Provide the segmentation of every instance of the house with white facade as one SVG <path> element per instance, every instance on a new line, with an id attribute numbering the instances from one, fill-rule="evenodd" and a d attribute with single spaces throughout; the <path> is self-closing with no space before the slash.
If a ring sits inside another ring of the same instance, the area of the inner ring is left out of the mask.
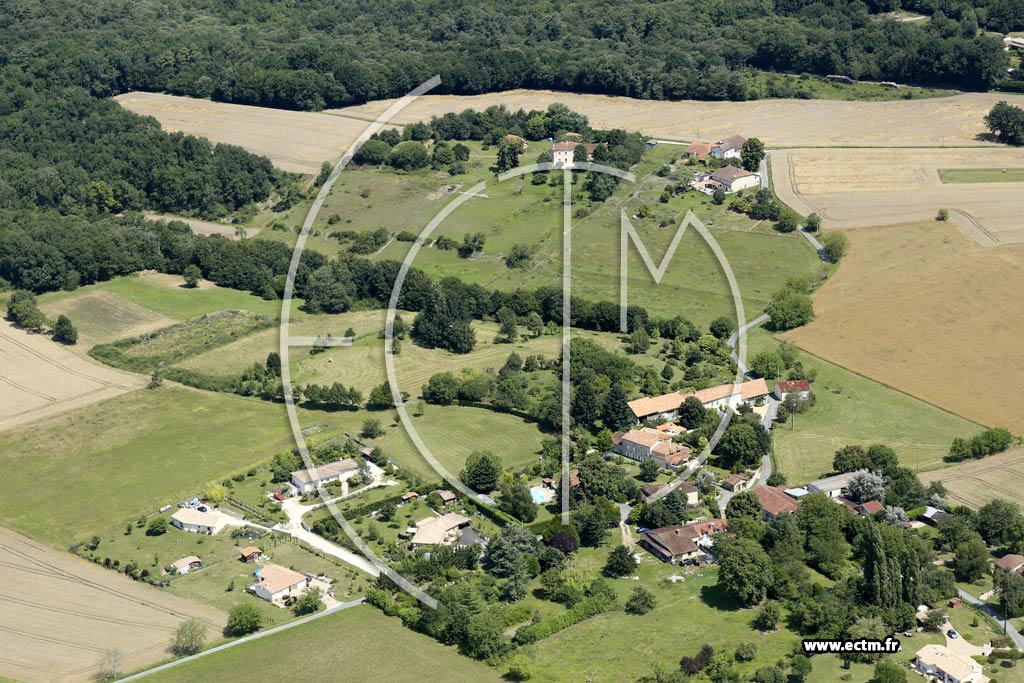
<path id="1" fill-rule="evenodd" d="M 773 391 L 773 395 L 780 401 L 785 400 L 788 396 L 793 395 L 797 398 L 804 399 L 808 397 L 811 391 L 809 380 L 792 380 L 790 381 L 780 381 L 775 384 Z"/>
<path id="2" fill-rule="evenodd" d="M 674 420 L 683 401 L 690 396 L 696 397 L 706 409 L 736 409 L 741 403 L 754 403 L 768 396 L 770 392 L 764 379 L 759 378 L 743 382 L 738 385 L 730 383 L 683 394 L 672 392 L 658 396 L 636 399 L 627 403 L 639 423 L 651 420 Z"/>
<path id="3" fill-rule="evenodd" d="M 429 517 L 417 522 L 412 530 L 413 535 L 410 541 L 410 546 L 413 550 L 423 547 L 441 545 L 453 545 L 460 537 L 460 530 L 469 526 L 471 520 L 460 514 L 451 512 L 437 517 Z"/>
<path id="4" fill-rule="evenodd" d="M 807 490 L 812 493 L 822 493 L 834 499 L 846 496 L 847 489 L 851 481 L 865 470 L 859 470 L 835 475 L 810 482 L 806 486 Z"/>
<path id="5" fill-rule="evenodd" d="M 738 135 L 733 135 L 722 140 L 711 146 L 710 153 L 713 158 L 721 159 L 740 158 L 742 148 L 746 141 L 745 137 Z"/>
<path id="6" fill-rule="evenodd" d="M 684 445 L 673 442 L 672 437 L 657 429 L 649 428 L 642 428 L 617 433 L 613 435 L 614 450 L 621 455 L 638 462 L 653 460 L 661 467 L 676 468 L 691 458 L 691 449 Z"/>
<path id="7" fill-rule="evenodd" d="M 309 584 L 311 578 L 306 575 L 276 564 L 268 564 L 253 573 L 257 580 L 248 588 L 259 597 L 273 603 L 279 603 L 287 597 L 298 595 L 305 591 Z"/>
<path id="8" fill-rule="evenodd" d="M 210 534 L 214 534 L 218 532 L 222 525 L 218 516 L 189 507 L 185 507 L 177 510 L 171 517 L 171 524 L 177 528 L 188 532 Z"/>
<path id="9" fill-rule="evenodd" d="M 916 671 L 941 683 L 986 683 L 990 679 L 983 674 L 983 666 L 969 657 L 955 653 L 946 647 L 934 644 L 929 644 L 919 650 L 914 660 L 913 664 Z"/>
<path id="10" fill-rule="evenodd" d="M 359 467 L 355 460 L 349 459 L 345 459 L 312 468 L 297 471 L 291 473 L 291 483 L 300 495 L 315 493 L 319 484 L 325 484 L 338 481 L 344 481 L 357 472 Z"/>
<path id="11" fill-rule="evenodd" d="M 577 143 L 569 141 L 554 142 L 551 147 L 552 155 L 552 160 L 556 167 L 567 167 L 572 165 L 574 160 L 574 154 Z"/>

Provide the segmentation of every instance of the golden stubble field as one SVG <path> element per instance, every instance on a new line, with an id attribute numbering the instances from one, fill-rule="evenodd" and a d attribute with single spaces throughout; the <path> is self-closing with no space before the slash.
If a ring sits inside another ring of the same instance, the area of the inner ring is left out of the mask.
<path id="1" fill-rule="evenodd" d="M 4 606 L 0 634 L 0 675 L 29 683 L 61 681 L 67 683 L 95 680 L 99 665 L 107 651 L 118 650 L 123 656 L 122 671 L 131 671 L 169 657 L 167 649 L 177 624 L 194 617 L 207 624 L 209 639 L 215 639 L 226 622 L 226 614 L 214 608 L 197 604 L 130 579 L 69 554 L 52 549 L 0 527 L 0 601 Z"/>
<path id="2" fill-rule="evenodd" d="M 791 146 L 903 146 L 982 145 L 977 136 L 986 132 L 981 119 L 998 100 L 1007 100 L 1019 105 L 1024 104 L 1024 96 L 987 93 L 962 94 L 950 97 L 882 102 L 863 102 L 828 100 L 763 100 L 747 102 L 660 101 L 547 91 L 514 90 L 473 96 L 427 95 L 419 98 L 395 119 L 395 123 L 429 120 L 431 116 L 503 104 L 510 109 L 544 109 L 551 103 L 560 102 L 588 116 L 595 128 L 623 128 L 670 140 L 719 139 L 735 133 L 758 137 L 770 147 Z M 374 119 L 394 101 L 389 100 L 327 111 L 346 118 Z"/>
<path id="3" fill-rule="evenodd" d="M 949 209 L 951 221 L 983 247 L 1024 242 L 1024 183 L 1011 182 L 985 183 L 943 183 L 939 176 L 939 169 L 1024 168 L 1024 149 L 988 148 L 982 149 L 798 149 L 774 151 L 770 157 L 773 187 L 782 201 L 804 215 L 816 212 L 822 217 L 825 228 L 855 228 L 897 224 L 934 218 L 940 208 Z"/>
<path id="4" fill-rule="evenodd" d="M 922 481 L 927 484 L 933 481 L 941 481 L 947 489 L 949 502 L 978 508 L 995 498 L 1000 498 L 1024 505 L 1024 449 L 1016 448 L 1003 453 L 961 463 L 954 466 L 921 474 Z"/>
<path id="5" fill-rule="evenodd" d="M 991 249 L 981 248 L 952 225 L 934 222 L 849 231 L 850 250 L 836 274 L 813 296 L 817 319 L 807 326 L 785 333 L 782 337 L 819 356 L 984 425 L 1006 427 L 1019 434 L 1024 430 L 1024 343 L 1019 322 L 1024 318 L 1024 244 Z"/>
<path id="6" fill-rule="evenodd" d="M 0 400 L 0 432 L 49 416 L 58 414 L 111 398 L 144 386 L 147 382 L 143 376 L 124 372 L 100 365 L 76 354 L 44 335 L 32 334 L 13 326 L 8 321 L 0 321 Z"/>

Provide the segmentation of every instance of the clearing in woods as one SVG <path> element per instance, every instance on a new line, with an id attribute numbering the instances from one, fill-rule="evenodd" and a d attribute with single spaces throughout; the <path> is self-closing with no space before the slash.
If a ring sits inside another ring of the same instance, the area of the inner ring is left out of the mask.
<path id="1" fill-rule="evenodd" d="M 921 480 L 926 484 L 935 481 L 941 481 L 948 491 L 948 498 L 951 503 L 967 505 L 974 508 L 979 508 L 995 498 L 1007 499 L 1024 506 L 1024 449 L 1016 448 L 1003 453 L 961 463 L 951 467 L 922 474 Z"/>
<path id="2" fill-rule="evenodd" d="M 130 92 L 113 98 L 122 106 L 135 113 L 156 118 L 165 130 L 185 133 L 205 137 L 213 142 L 237 145 L 253 153 L 267 156 L 277 168 L 289 172 L 313 175 L 319 173 L 323 161 L 337 161 L 367 125 L 364 121 L 334 117 L 323 113 L 303 112 L 218 102 L 156 93 Z"/>
<path id="3" fill-rule="evenodd" d="M 188 225 L 193 233 L 200 235 L 219 235 L 236 240 L 240 238 L 237 230 L 238 226 L 212 222 L 189 218 L 167 215 L 145 214 L 145 219 L 170 222 L 175 221 L 182 222 Z M 260 233 L 260 228 L 245 227 L 245 237 L 253 237 Z"/>
<path id="4" fill-rule="evenodd" d="M 112 398 L 144 386 L 146 382 L 145 378 L 104 366 L 81 357 L 62 345 L 54 342 L 46 335 L 29 333 L 3 320 L 0 325 L 0 433 L 43 418 L 57 415 Z"/>
<path id="5" fill-rule="evenodd" d="M 673 140 L 717 140 L 736 133 L 759 138 L 770 147 L 873 146 L 892 147 L 954 145 L 986 145 L 981 136 L 988 134 L 982 120 L 996 102 L 1003 100 L 1019 106 L 1024 102 L 1024 96 L 1001 93 L 972 93 L 938 98 L 877 102 L 777 99 L 742 102 L 660 101 L 536 90 L 516 90 L 472 96 L 424 95 L 401 112 L 394 122 L 403 124 L 470 109 L 483 110 L 490 106 L 505 104 L 510 109 L 543 109 L 556 101 L 588 116 L 594 128 L 622 128 Z M 383 100 L 327 112 L 347 118 L 375 119 L 394 100 Z"/>
<path id="6" fill-rule="evenodd" d="M 153 664 L 168 657 L 167 649 L 177 625 L 186 619 L 197 618 L 207 625 L 209 641 L 217 639 L 226 621 L 225 612 L 162 591 L 71 555 L 46 546 L 0 527 L 0 599 L 4 604 L 0 643 L 0 674 L 28 683 L 73 682 L 94 681 L 105 651 L 116 650 L 123 654 L 122 672 Z"/>
<path id="7" fill-rule="evenodd" d="M 1024 398 L 1017 389 L 1024 381 L 1024 351 L 1017 322 L 1024 317 L 1024 300 L 1017 294 L 1024 289 L 1024 244 L 983 250 L 948 224 L 932 222 L 906 226 L 848 231 L 851 247 L 838 272 L 814 294 L 815 322 L 781 335 L 812 353 L 981 424 L 1006 427 L 1018 434 L 1024 429 Z"/>
<path id="8" fill-rule="evenodd" d="M 79 334 L 77 344 L 71 349 L 83 353 L 96 344 L 108 343 L 117 339 L 141 335 L 171 325 L 176 321 L 117 294 L 94 287 L 83 287 L 72 293 L 57 293 L 40 297 L 40 308 L 52 319 L 63 313 L 72 320 Z"/>
<path id="9" fill-rule="evenodd" d="M 796 149 L 773 152 L 770 159 L 773 186 L 780 199 L 803 215 L 815 212 L 821 216 L 825 227 L 838 229 L 882 226 L 933 219 L 940 208 L 949 209 L 951 219 L 969 236 L 984 247 L 1024 242 L 1024 233 L 1019 217 L 1024 209 L 1024 182 L 1014 183 L 1011 178 L 1001 177 L 998 183 L 977 174 L 979 166 L 1000 167 L 1024 166 L 1024 149 L 999 149 L 966 149 L 888 150 L 882 153 L 876 150 L 837 149 L 833 150 Z M 972 174 L 975 180 L 952 184 L 943 181 L 939 174 L 957 171 Z"/>

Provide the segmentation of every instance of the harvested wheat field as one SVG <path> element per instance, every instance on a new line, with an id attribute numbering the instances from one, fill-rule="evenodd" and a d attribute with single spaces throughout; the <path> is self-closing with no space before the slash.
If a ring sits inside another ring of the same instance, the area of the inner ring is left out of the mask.
<path id="1" fill-rule="evenodd" d="M 921 480 L 926 484 L 935 481 L 941 481 L 949 491 L 949 502 L 978 508 L 995 498 L 1007 499 L 1024 506 L 1024 449 L 1017 448 L 978 460 L 972 460 L 950 467 L 921 474 Z"/>
<path id="2" fill-rule="evenodd" d="M 885 147 L 959 145 L 985 145 L 977 136 L 987 133 L 981 120 L 998 100 L 1006 100 L 1018 105 L 1024 104 L 1024 96 L 992 93 L 975 93 L 930 99 L 880 102 L 865 102 L 826 100 L 765 100 L 745 102 L 661 101 L 546 91 L 514 90 L 473 96 L 427 95 L 419 98 L 394 119 L 395 123 L 429 120 L 431 116 L 503 104 L 510 109 L 543 109 L 553 102 L 560 102 L 588 116 L 593 126 L 599 128 L 622 128 L 672 140 L 717 140 L 736 133 L 758 137 L 770 147 L 847 146 L 881 146 Z M 328 111 L 343 117 L 373 120 L 394 101 L 388 100 Z"/>
<path id="3" fill-rule="evenodd" d="M 285 171 L 306 174 L 318 174 L 324 161 L 337 161 L 366 126 L 366 122 L 314 112 L 301 112 L 224 103 L 155 93 L 133 92 L 117 96 L 115 100 L 131 112 L 156 118 L 164 129 L 205 137 L 215 142 L 237 145 L 251 152 L 269 157 L 275 166 Z"/>
<path id="4" fill-rule="evenodd" d="M 959 232 L 953 225 L 935 222 L 849 231 L 850 250 L 836 274 L 813 296 L 817 319 L 811 324 L 780 335 L 812 353 L 986 426 L 1004 426 L 1019 434 L 1024 430 L 1024 395 L 1018 390 L 1024 383 L 1024 349 L 1019 322 L 1024 316 L 1024 244 L 995 249 L 984 249 Z"/>
<path id="5" fill-rule="evenodd" d="M 208 626 L 210 639 L 218 637 L 227 616 L 217 609 L 192 603 L 66 553 L 52 549 L 0 527 L 0 599 L 4 606 L 4 617 L 0 626 L 0 675 L 29 683 L 56 681 L 70 682 L 94 680 L 100 663 L 107 651 L 117 650 L 124 656 L 120 671 L 130 671 L 169 657 L 167 649 L 178 623 L 196 617 Z"/>
<path id="6" fill-rule="evenodd" d="M 177 221 L 185 223 L 191 228 L 192 232 L 198 235 L 220 235 L 232 239 L 239 239 L 236 226 L 199 220 L 195 219 L 167 215 L 145 214 L 147 219 L 159 221 Z M 255 228 L 245 227 L 245 237 L 253 237 L 260 233 L 260 228 Z"/>
<path id="7" fill-rule="evenodd" d="M 8 429 L 114 397 L 143 386 L 147 382 L 144 377 L 102 366 L 79 356 L 44 335 L 32 334 L 14 327 L 8 321 L 0 321 L 0 397 L 0 431 Z"/>
<path id="8" fill-rule="evenodd" d="M 802 214 L 819 213 L 826 228 L 847 228 L 890 225 L 934 218 L 940 208 L 948 208 L 951 220 L 969 236 L 984 247 L 1024 242 L 1024 182 L 943 183 L 939 170 L 991 168 L 996 169 L 1024 169 L 1024 149 L 991 148 L 986 149 L 927 149 L 917 150 L 797 149 L 772 152 L 770 160 L 774 189 L 781 200 Z"/>

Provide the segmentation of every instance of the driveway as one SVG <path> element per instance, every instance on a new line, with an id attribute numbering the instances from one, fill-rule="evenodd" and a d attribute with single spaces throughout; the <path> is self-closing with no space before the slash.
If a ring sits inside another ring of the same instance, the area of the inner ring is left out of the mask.
<path id="1" fill-rule="evenodd" d="M 980 608 L 992 617 L 999 623 L 1003 623 L 1001 616 L 996 613 L 992 608 L 982 602 L 974 596 L 962 590 L 958 590 L 959 596 L 965 601 Z M 1012 623 L 1006 623 L 1006 633 L 1012 640 L 1018 649 L 1024 649 L 1024 637 Z"/>

